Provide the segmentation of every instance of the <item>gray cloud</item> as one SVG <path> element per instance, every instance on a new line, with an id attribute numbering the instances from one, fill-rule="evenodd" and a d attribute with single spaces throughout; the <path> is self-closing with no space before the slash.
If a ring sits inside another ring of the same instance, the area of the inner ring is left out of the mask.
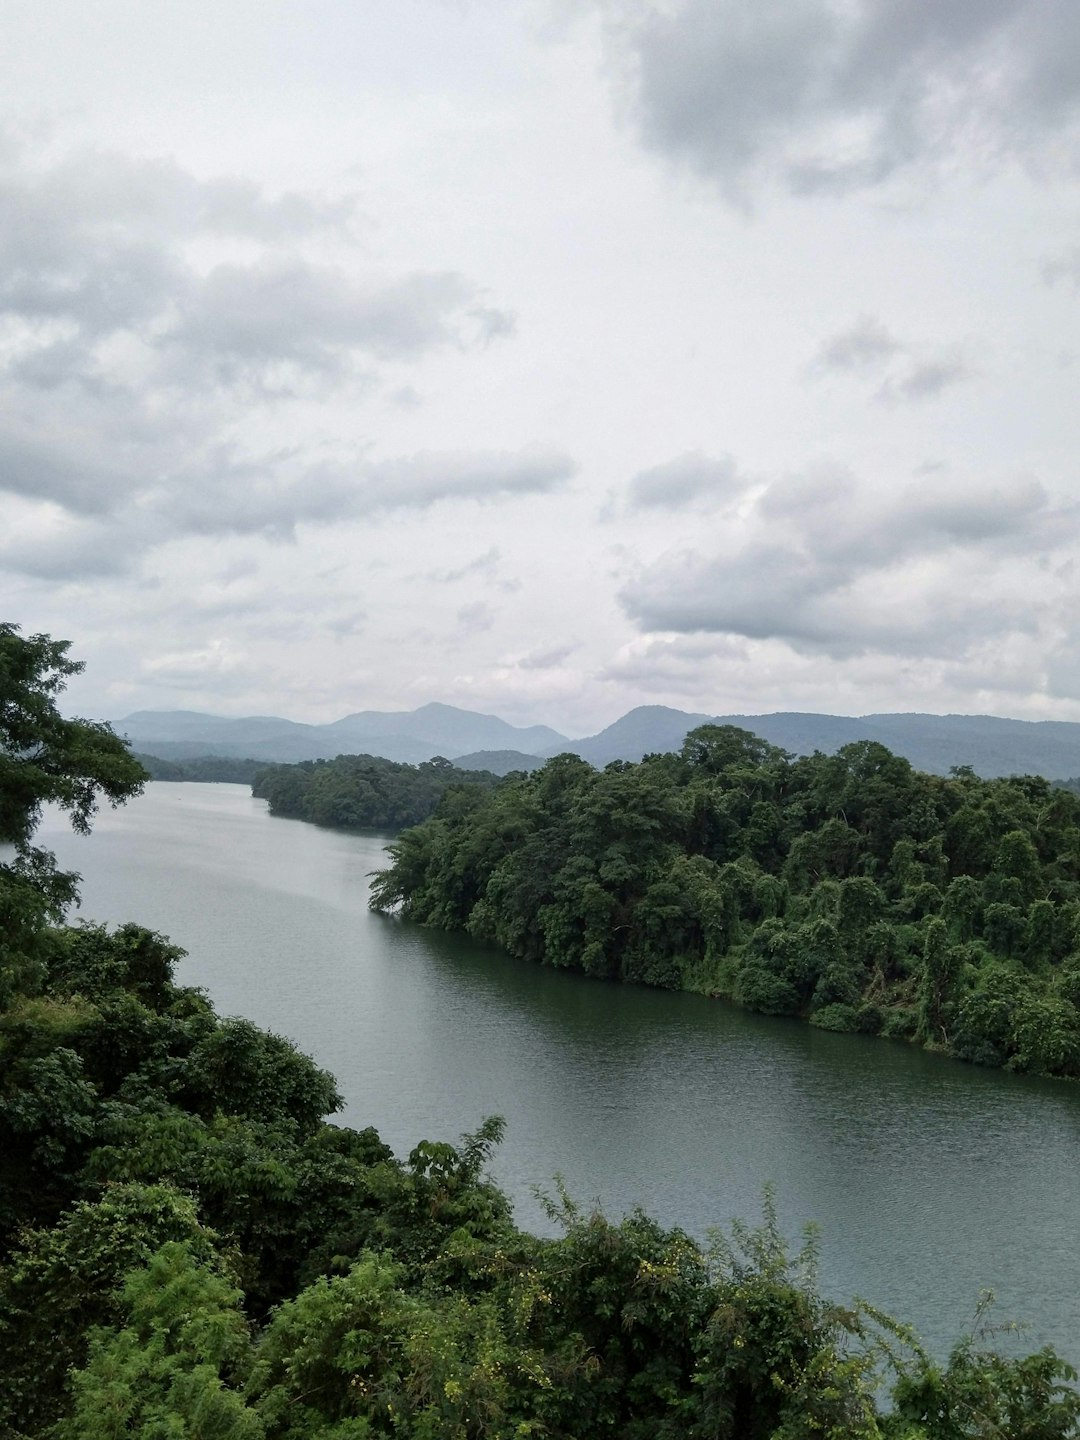
<path id="1" fill-rule="evenodd" d="M 569 641 L 531 651 L 517 660 L 516 664 L 519 669 L 538 671 L 554 669 L 558 667 L 581 647 L 579 641 Z"/>
<path id="2" fill-rule="evenodd" d="M 1080 287 L 1080 244 L 1044 260 L 1042 267 L 1042 275 L 1047 284 L 1053 285 L 1063 280 L 1071 281 L 1073 285 Z"/>
<path id="3" fill-rule="evenodd" d="M 10 529 L 0 540 L 0 570 L 57 583 L 77 583 L 125 575 L 132 572 L 139 557 L 139 550 L 128 543 L 129 537 L 114 526 L 95 519 L 81 519 L 74 523 L 51 531 L 26 534 Z"/>
<path id="4" fill-rule="evenodd" d="M 435 348 L 483 346 L 512 330 L 512 318 L 488 303 L 479 288 L 453 271 L 366 276 L 306 255 L 307 241 L 349 245 L 355 202 L 290 194 L 272 198 L 245 180 L 198 181 L 172 161 L 144 161 L 94 153 L 47 164 L 10 144 L 0 154 L 0 491 L 41 508 L 35 519 L 19 514 L 19 539 L 0 540 L 0 557 L 9 569 L 44 577 L 100 576 L 125 570 L 148 549 L 185 534 L 257 536 L 291 541 L 300 525 L 324 525 L 465 498 L 487 501 L 552 491 L 574 472 L 568 456 L 550 451 L 432 453 L 379 460 L 341 458 L 357 445 L 320 442 L 333 463 L 300 448 L 260 453 L 240 439 L 262 399 L 286 405 L 295 391 L 313 399 L 382 363 L 414 362 Z"/>
<path id="5" fill-rule="evenodd" d="M 460 607 L 457 613 L 459 632 L 464 635 L 482 633 L 491 629 L 495 623 L 495 613 L 485 601 L 478 601 Z"/>
<path id="6" fill-rule="evenodd" d="M 826 371 L 859 373 L 876 369 L 905 348 L 888 330 L 882 322 L 871 316 L 863 315 L 858 318 L 850 328 L 831 337 L 823 343 L 814 362 L 815 368 Z"/>
<path id="7" fill-rule="evenodd" d="M 795 192 L 841 191 L 874 185 L 917 163 L 943 161 L 966 148 L 982 162 L 997 163 L 1016 156 L 1042 158 L 1046 140 L 1074 124 L 1080 100 L 1080 10 L 1069 0 L 842 0 L 687 0 L 675 5 L 646 4 L 644 17 L 618 27 L 642 137 L 647 145 L 687 164 L 737 198 L 751 172 L 768 172 Z"/>
<path id="8" fill-rule="evenodd" d="M 498 547 L 492 546 L 487 551 L 458 567 L 441 568 L 427 572 L 425 578 L 444 584 L 455 583 L 463 579 L 478 575 L 491 579 L 496 577 L 501 557 Z"/>
<path id="9" fill-rule="evenodd" d="M 770 486 L 756 506 L 761 522 L 749 524 L 734 547 L 713 557 L 692 550 L 670 555 L 639 572 L 620 593 L 625 610 L 644 632 L 735 635 L 755 640 L 782 639 L 795 648 L 842 658 L 874 649 L 900 654 L 959 655 L 981 638 L 1006 631 L 1032 631 L 1040 609 L 1030 593 L 1030 572 L 1020 581 L 1009 570 L 1036 553 L 1048 554 L 1074 544 L 1080 520 L 1077 510 L 1055 508 L 1039 483 L 1029 480 L 949 492 L 925 482 L 883 501 L 868 496 L 846 473 L 823 473 Z"/>
<path id="10" fill-rule="evenodd" d="M 880 398 L 888 401 L 897 400 L 915 402 L 938 398 L 946 389 L 973 377 L 975 373 L 960 355 L 951 355 L 914 362 L 897 376 L 886 381 L 878 392 Z"/>
<path id="11" fill-rule="evenodd" d="M 0 490 L 32 500 L 49 501 L 77 514 L 98 515 L 109 512 L 115 492 L 128 490 L 136 483 L 135 477 L 99 466 L 76 450 L 19 433 L 13 420 L 10 431 L 0 428 Z"/>
<path id="12" fill-rule="evenodd" d="M 325 376 L 341 373 L 358 351 L 380 360 L 412 358 L 435 346 L 464 341 L 466 324 L 475 322 L 479 337 L 486 342 L 498 330 L 498 313 L 474 308 L 475 288 L 455 273 L 411 275 L 392 282 L 358 287 L 340 270 L 293 261 L 256 266 L 219 265 L 191 289 L 188 306 L 179 322 L 162 337 L 162 348 L 176 347 L 198 364 L 210 362 L 225 381 L 244 375 L 264 376 L 267 367 L 284 364 Z"/>
<path id="13" fill-rule="evenodd" d="M 518 452 L 471 452 L 421 453 L 414 456 L 390 459 L 370 464 L 360 473 L 354 506 L 359 514 L 372 514 L 399 509 L 426 509 L 441 501 L 466 499 L 487 502 L 517 496 L 547 494 L 565 485 L 577 470 L 573 460 L 565 452 L 534 447 Z"/>
<path id="14" fill-rule="evenodd" d="M 633 477 L 627 488 L 627 502 L 630 508 L 676 510 L 699 504 L 711 507 L 730 501 L 746 489 L 750 483 L 739 474 L 731 456 L 714 459 L 697 452 L 688 452 L 671 461 L 642 471 Z"/>
<path id="15" fill-rule="evenodd" d="M 548 494 L 564 485 L 576 470 L 573 461 L 563 453 L 533 448 L 518 452 L 430 452 L 411 456 L 311 466 L 299 452 L 284 451 L 251 458 L 219 446 L 196 464 L 179 467 L 130 496 L 126 507 L 84 506 L 26 537 L 0 544 L 0 564 L 15 572 L 70 579 L 125 571 L 149 548 L 186 535 L 259 537 L 280 543 L 295 541 L 299 526 L 329 526 L 343 521 L 368 520 L 374 523 L 387 514 L 408 510 L 423 511 L 437 504 L 470 501 L 488 504 L 524 496 Z M 61 481 L 77 483 L 75 456 L 53 466 Z M 462 571 L 461 576 L 489 568 L 490 554 Z M 67 505 L 58 483 L 58 498 Z"/>
<path id="16" fill-rule="evenodd" d="M 620 685 L 629 684 L 650 693 L 690 692 L 700 687 L 705 692 L 716 686 L 716 665 L 742 665 L 748 660 L 749 648 L 745 640 L 727 635 L 678 635 L 670 637 L 647 636 L 626 646 L 599 674 L 599 680 Z"/>
<path id="17" fill-rule="evenodd" d="M 973 377 L 976 373 L 957 349 L 937 351 L 898 339 L 878 318 L 863 314 L 848 328 L 826 339 L 809 366 L 809 374 L 812 378 L 830 374 L 854 376 L 860 378 L 881 378 L 876 394 L 878 399 L 890 402 L 918 402 L 936 398 L 956 384 Z"/>
<path id="18" fill-rule="evenodd" d="M 239 380 L 281 388 L 281 367 L 325 381 L 364 363 L 415 358 L 434 347 L 485 344 L 512 329 L 512 318 L 489 303 L 477 286 L 455 272 L 420 272 L 357 279 L 304 253 L 305 240 L 346 240 L 353 202 L 294 195 L 272 198 L 241 179 L 197 181 L 172 161 L 150 162 L 93 154 L 41 168 L 27 155 L 0 165 L 0 317 L 13 327 L 6 346 L 3 380 L 29 387 L 56 387 L 60 375 L 88 391 L 135 378 L 143 391 L 182 382 L 186 393 Z M 225 243 L 246 256 L 207 264 L 205 256 Z"/>

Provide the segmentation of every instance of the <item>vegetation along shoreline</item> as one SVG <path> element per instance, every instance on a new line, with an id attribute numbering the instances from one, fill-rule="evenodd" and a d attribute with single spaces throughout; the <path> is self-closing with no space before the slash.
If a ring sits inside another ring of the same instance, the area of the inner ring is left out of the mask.
<path id="1" fill-rule="evenodd" d="M 512 955 L 610 980 L 698 991 L 768 1014 L 797 1016 L 826 1029 L 885 1035 L 981 1064 L 1065 1078 L 1080 1077 L 1080 797 L 1037 776 L 984 780 L 965 767 L 943 777 L 921 773 L 874 741 L 854 743 L 829 756 L 794 757 L 733 726 L 704 726 L 690 733 L 680 751 L 595 769 L 569 754 L 485 789 L 465 784 L 448 786 L 431 818 L 401 834 L 389 847 L 390 865 L 373 877 L 371 908 L 497 944 Z"/>

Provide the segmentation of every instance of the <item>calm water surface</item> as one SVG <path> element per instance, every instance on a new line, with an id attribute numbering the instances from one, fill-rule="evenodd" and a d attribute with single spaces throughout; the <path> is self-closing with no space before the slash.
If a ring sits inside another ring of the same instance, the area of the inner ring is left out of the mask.
<path id="1" fill-rule="evenodd" d="M 997 1291 L 999 1318 L 1027 1320 L 1026 1345 L 1052 1343 L 1075 1364 L 1080 1355 L 1080 1087 L 982 1071 L 871 1038 L 827 1034 L 795 1022 L 753 1016 L 700 997 L 609 985 L 511 960 L 495 950 L 369 914 L 366 873 L 383 863 L 381 838 L 337 833 L 270 816 L 244 787 L 157 783 L 122 811 L 102 813 L 89 840 L 73 836 L 56 817 L 47 817 L 40 840 L 83 877 L 83 917 L 114 922 L 131 919 L 165 932 L 188 951 L 179 978 L 206 988 L 218 1007 L 288 1036 L 335 1074 L 346 1100 L 345 1122 L 376 1127 L 401 1155 L 422 1138 L 455 1139 L 491 1112 L 505 1115 L 510 1129 L 494 1168 L 526 1227 L 547 1228 L 532 1187 L 549 1188 L 557 1171 L 580 1202 L 598 1200 L 614 1215 L 637 1205 L 700 1236 L 712 1225 L 759 1215 L 762 1185 L 775 1183 L 782 1222 L 793 1237 L 811 1219 L 822 1226 L 822 1288 L 839 1299 L 858 1294 L 915 1325 L 936 1350 L 945 1350 L 969 1322 L 981 1287 Z"/>

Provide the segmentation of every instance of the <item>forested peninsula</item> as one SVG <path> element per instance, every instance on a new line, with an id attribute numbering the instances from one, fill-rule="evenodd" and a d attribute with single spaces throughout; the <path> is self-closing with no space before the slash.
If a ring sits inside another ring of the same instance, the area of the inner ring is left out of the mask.
<path id="1" fill-rule="evenodd" d="M 252 795 L 267 800 L 271 814 L 301 819 L 325 826 L 393 830 L 415 825 L 432 816 L 447 789 L 467 784 L 483 792 L 492 789 L 499 779 L 488 771 L 461 770 L 442 756 L 413 765 L 364 754 L 261 768 L 252 781 Z"/>
<path id="2" fill-rule="evenodd" d="M 374 878 L 371 907 L 498 944 L 513 955 L 601 978 L 700 991 L 768 1014 L 798 1016 L 827 1029 L 880 1034 L 922 1044 L 965 1060 L 1055 1076 L 1080 1077 L 1080 797 L 1037 777 L 983 780 L 966 768 L 945 777 L 923 774 L 875 742 L 851 743 L 836 754 L 796 758 L 733 726 L 704 726 L 690 733 L 680 751 L 594 769 L 576 756 L 560 755 L 532 775 L 511 776 L 490 793 L 455 788 L 428 821 L 404 833 L 389 848 L 392 864 Z"/>
<path id="3" fill-rule="evenodd" d="M 210 755 L 181 760 L 171 760 L 133 750 L 132 755 L 152 780 L 174 782 L 252 784 L 259 772 L 265 768 L 265 761 Z"/>
<path id="4" fill-rule="evenodd" d="M 56 805 L 84 832 L 102 800 L 118 804 L 138 794 L 146 775 L 108 726 L 61 717 L 54 698 L 78 666 L 62 643 L 0 625 L 0 1356 L 0 1435 L 5 1440 L 542 1440 L 1005 1440 L 1077 1440 L 1080 1429 L 1076 1374 L 1050 1350 L 1004 1357 L 970 1335 L 940 1364 L 904 1328 L 863 1306 L 829 1304 L 814 1287 L 812 1246 L 790 1261 L 767 1196 L 764 1223 L 703 1245 L 636 1212 L 615 1223 L 557 1193 L 550 1207 L 560 1235 L 541 1239 L 515 1227 L 507 1200 L 485 1173 L 502 1124 L 491 1118 L 457 1145 L 423 1140 L 401 1161 L 375 1133 L 326 1123 L 341 1102 L 332 1078 L 288 1042 L 243 1020 L 219 1018 L 203 993 L 176 983 L 177 947 L 133 923 L 114 930 L 61 923 L 78 882 L 32 841 L 44 803 Z M 444 807 L 483 807 L 481 791 L 447 791 Z M 569 771 L 556 762 L 547 783 Z"/>

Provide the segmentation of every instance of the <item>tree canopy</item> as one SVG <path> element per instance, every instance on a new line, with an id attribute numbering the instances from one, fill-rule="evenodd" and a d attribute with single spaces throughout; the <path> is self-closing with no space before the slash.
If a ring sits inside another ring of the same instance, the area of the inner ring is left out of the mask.
<path id="1" fill-rule="evenodd" d="M 429 818 L 448 791 L 487 791 L 499 782 L 491 772 L 461 770 L 441 756 L 415 765 L 363 754 L 261 768 L 252 780 L 252 795 L 267 800 L 272 814 L 297 818 L 332 827 L 398 830 Z"/>
<path id="2" fill-rule="evenodd" d="M 12 984 L 12 968 L 31 946 L 34 934 L 46 919 L 58 920 L 76 896 L 77 876 L 57 870 L 52 855 L 33 846 L 32 840 L 45 804 L 54 804 L 67 813 L 75 830 L 86 833 L 101 798 L 117 805 L 140 791 L 146 778 L 142 768 L 106 723 L 62 716 L 56 702 L 69 678 L 81 672 L 84 664 L 69 658 L 70 643 L 39 634 L 23 637 L 15 624 L 0 622 L 0 846 L 12 846 L 12 858 L 0 860 L 0 998 Z"/>
<path id="3" fill-rule="evenodd" d="M 797 759 L 736 727 L 708 725 L 691 732 L 679 753 L 611 764 L 599 772 L 572 755 L 557 757 L 536 773 L 512 777 L 468 807 L 443 803 L 428 822 L 404 833 L 389 848 L 391 865 L 374 878 L 372 906 L 441 928 L 466 930 L 519 956 L 603 978 L 704 991 L 767 1013 L 801 1016 L 824 1028 L 879 1033 L 936 1048 L 968 1060 L 1055 1075 L 1080 1076 L 1080 798 L 1035 776 L 982 781 L 965 769 L 948 778 L 922 774 L 874 741 Z"/>

